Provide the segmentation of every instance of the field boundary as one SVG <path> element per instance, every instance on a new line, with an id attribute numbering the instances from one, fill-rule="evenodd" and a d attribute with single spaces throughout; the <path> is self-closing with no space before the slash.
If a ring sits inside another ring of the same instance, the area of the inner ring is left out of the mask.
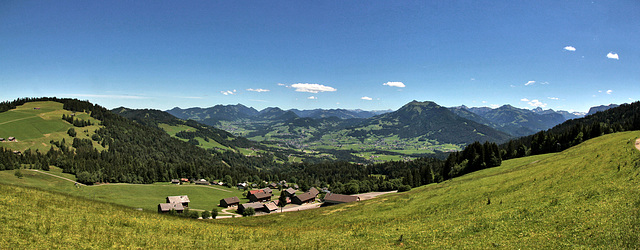
<path id="1" fill-rule="evenodd" d="M 29 171 L 33 171 L 35 172 L 44 174 L 59 178 L 65 180 L 76 183 L 76 184 L 84 186 L 88 186 L 86 185 L 73 180 L 63 177 L 59 176 L 49 173 L 44 172 L 34 169 L 26 169 Z"/>

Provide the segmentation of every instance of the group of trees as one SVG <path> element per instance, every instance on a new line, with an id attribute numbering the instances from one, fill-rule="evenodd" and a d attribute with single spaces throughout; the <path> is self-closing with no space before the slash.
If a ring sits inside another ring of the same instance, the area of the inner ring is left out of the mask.
<path id="1" fill-rule="evenodd" d="M 623 104 L 616 108 L 603 111 L 597 113 L 586 117 L 567 121 L 551 129 L 527 136 L 512 140 L 504 144 L 500 145 L 501 155 L 503 159 L 509 159 L 533 155 L 558 152 L 579 144 L 586 140 L 606 134 L 625 131 L 636 130 L 640 130 L 640 102 L 636 102 L 629 104 Z"/>
<path id="2" fill-rule="evenodd" d="M 218 210 L 214 208 L 211 212 L 206 210 L 200 213 L 196 211 L 191 211 L 190 209 L 186 208 L 182 213 L 178 213 L 175 209 L 171 209 L 168 214 L 173 216 L 177 216 L 194 219 L 202 218 L 203 219 L 209 219 L 207 218 L 215 219 L 218 215 Z"/>
<path id="3" fill-rule="evenodd" d="M 67 116 L 66 114 L 62 114 L 62 119 L 66 121 L 76 127 L 84 127 L 93 125 L 92 121 L 75 118 L 74 117 L 76 116 L 72 115 Z"/>

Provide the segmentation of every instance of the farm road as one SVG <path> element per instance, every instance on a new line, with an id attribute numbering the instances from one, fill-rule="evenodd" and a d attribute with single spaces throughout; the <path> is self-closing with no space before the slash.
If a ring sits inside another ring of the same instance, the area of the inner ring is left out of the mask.
<path id="1" fill-rule="evenodd" d="M 8 121 L 1 123 L 0 124 L 1 125 L 2 125 L 13 122 L 27 119 L 35 118 L 38 116 L 33 116 L 29 117 L 26 117 L 13 120 Z"/>
<path id="2" fill-rule="evenodd" d="M 79 183 L 73 180 L 63 177 L 48 173 L 33 169 L 28 169 L 26 170 L 37 172 L 43 174 L 49 175 L 55 177 L 65 180 L 75 183 L 77 183 L 79 185 L 86 186 L 85 184 Z"/>

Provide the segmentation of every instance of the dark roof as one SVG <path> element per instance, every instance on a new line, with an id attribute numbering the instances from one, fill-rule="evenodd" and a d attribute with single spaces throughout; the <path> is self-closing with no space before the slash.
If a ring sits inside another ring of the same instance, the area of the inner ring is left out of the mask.
<path id="1" fill-rule="evenodd" d="M 313 194 L 314 196 L 319 194 L 319 192 L 315 187 L 311 187 L 309 190 L 309 192 Z"/>
<path id="2" fill-rule="evenodd" d="M 294 198 L 297 197 L 300 201 L 304 202 L 315 198 L 316 196 L 316 195 L 309 192 L 305 192 L 307 193 L 300 194 L 296 196 L 294 196 Z"/>
<path id="3" fill-rule="evenodd" d="M 292 188 L 289 188 L 283 191 L 286 192 L 290 194 L 295 194 L 296 190 Z"/>
<path id="4" fill-rule="evenodd" d="M 173 210 L 180 211 L 184 210 L 184 208 L 182 204 L 180 203 L 160 203 L 159 206 L 160 210 L 164 212 L 166 211 L 167 212 L 173 209 Z"/>
<path id="5" fill-rule="evenodd" d="M 251 195 L 256 197 L 258 199 L 262 199 L 271 197 L 271 194 L 266 193 L 262 192 L 258 193 L 252 194 Z"/>
<path id="6" fill-rule="evenodd" d="M 190 201 L 187 195 L 182 195 L 184 196 L 171 196 L 167 197 L 168 204 L 169 203 L 189 203 Z"/>
<path id="7" fill-rule="evenodd" d="M 358 200 L 358 197 L 354 196 L 338 194 L 332 193 L 330 193 L 326 195 L 324 199 L 325 202 L 334 203 L 343 203 L 354 202 Z"/>
<path id="8" fill-rule="evenodd" d="M 264 207 L 264 204 L 263 204 L 259 202 L 251 202 L 253 203 L 249 203 L 241 204 L 243 210 L 250 207 L 254 208 L 254 210 L 261 209 Z"/>
<path id="9" fill-rule="evenodd" d="M 205 185 L 209 185 L 211 184 L 207 181 L 195 181 L 195 184 Z"/>
<path id="10" fill-rule="evenodd" d="M 234 197 L 225 198 L 220 201 L 225 201 L 226 205 L 227 204 L 239 203 L 240 201 L 238 197 L 234 196 Z"/>
<path id="11" fill-rule="evenodd" d="M 267 188 L 261 189 L 266 193 L 272 193 L 272 189 L 268 188 L 270 187 L 265 187 Z"/>

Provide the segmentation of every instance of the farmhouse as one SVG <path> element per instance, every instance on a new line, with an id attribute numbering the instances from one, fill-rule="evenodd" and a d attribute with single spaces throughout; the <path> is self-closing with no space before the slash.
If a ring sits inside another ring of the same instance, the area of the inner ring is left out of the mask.
<path id="1" fill-rule="evenodd" d="M 158 205 L 158 212 L 161 213 L 166 213 L 171 211 L 169 210 L 174 210 L 179 213 L 182 213 L 184 210 L 184 208 L 182 204 L 180 203 L 162 203 Z"/>
<path id="2" fill-rule="evenodd" d="M 180 181 L 183 182 L 189 182 L 189 179 L 185 178 L 181 178 Z"/>
<path id="3" fill-rule="evenodd" d="M 271 212 L 272 212 L 276 211 L 278 207 L 277 206 L 275 202 L 271 202 L 264 204 L 264 210 L 270 213 Z"/>
<path id="4" fill-rule="evenodd" d="M 293 189 L 293 188 L 289 188 L 281 192 L 284 194 L 289 197 L 291 197 L 295 195 L 296 190 Z"/>
<path id="5" fill-rule="evenodd" d="M 271 194 L 266 193 L 262 192 L 258 192 L 260 193 L 250 194 L 248 197 L 250 201 L 255 202 L 259 202 L 270 201 L 271 199 Z"/>
<path id="6" fill-rule="evenodd" d="M 4 138 L 0 138 L 0 141 L 4 141 L 5 139 Z"/>
<path id="7" fill-rule="evenodd" d="M 272 189 L 277 189 L 278 187 L 279 186 L 275 183 L 271 183 L 267 186 Z"/>
<path id="8" fill-rule="evenodd" d="M 251 190 L 249 191 L 249 195 L 254 194 L 261 193 L 265 193 L 264 190 L 260 189 L 256 190 Z"/>
<path id="9" fill-rule="evenodd" d="M 330 205 L 344 203 L 355 202 L 360 200 L 360 198 L 356 196 L 345 195 L 332 193 L 330 193 L 325 196 L 324 201 L 325 205 Z"/>
<path id="10" fill-rule="evenodd" d="M 166 198 L 168 204 L 169 203 L 178 203 L 182 204 L 183 207 L 188 207 L 188 205 L 190 201 L 188 197 L 189 196 L 184 195 L 182 196 L 170 196 Z"/>
<path id="11" fill-rule="evenodd" d="M 180 184 L 180 180 L 178 179 L 172 179 L 171 182 L 171 184 Z"/>
<path id="12" fill-rule="evenodd" d="M 308 192 L 298 195 L 292 197 L 291 201 L 295 204 L 301 205 L 305 203 L 311 203 L 315 200 L 317 193 Z"/>
<path id="13" fill-rule="evenodd" d="M 240 202 L 239 198 L 235 196 L 233 197 L 222 199 L 220 201 L 220 206 L 223 207 L 229 207 L 238 206 Z"/>
<path id="14" fill-rule="evenodd" d="M 238 189 L 245 189 L 247 187 L 247 183 L 238 183 L 237 186 Z"/>
<path id="15" fill-rule="evenodd" d="M 245 209 L 249 208 L 249 207 L 253 208 L 256 212 L 261 211 L 263 211 L 265 205 L 259 202 L 253 202 L 251 203 L 247 203 L 239 205 L 238 210 L 239 213 L 243 213 Z"/>
<path id="16" fill-rule="evenodd" d="M 265 191 L 263 192 L 273 195 L 272 192 L 273 192 L 271 188 L 267 187 L 261 190 Z"/>
<path id="17" fill-rule="evenodd" d="M 203 179 L 199 180 L 194 182 L 196 183 L 194 184 L 199 185 L 209 185 L 211 184 L 207 181 Z"/>
<path id="18" fill-rule="evenodd" d="M 8 139 L 7 137 L 8 141 L 15 141 L 15 137 L 8 137 Z"/>
<path id="19" fill-rule="evenodd" d="M 315 197 L 316 196 L 320 193 L 319 192 L 315 187 L 311 187 L 308 192 L 312 193 Z"/>

